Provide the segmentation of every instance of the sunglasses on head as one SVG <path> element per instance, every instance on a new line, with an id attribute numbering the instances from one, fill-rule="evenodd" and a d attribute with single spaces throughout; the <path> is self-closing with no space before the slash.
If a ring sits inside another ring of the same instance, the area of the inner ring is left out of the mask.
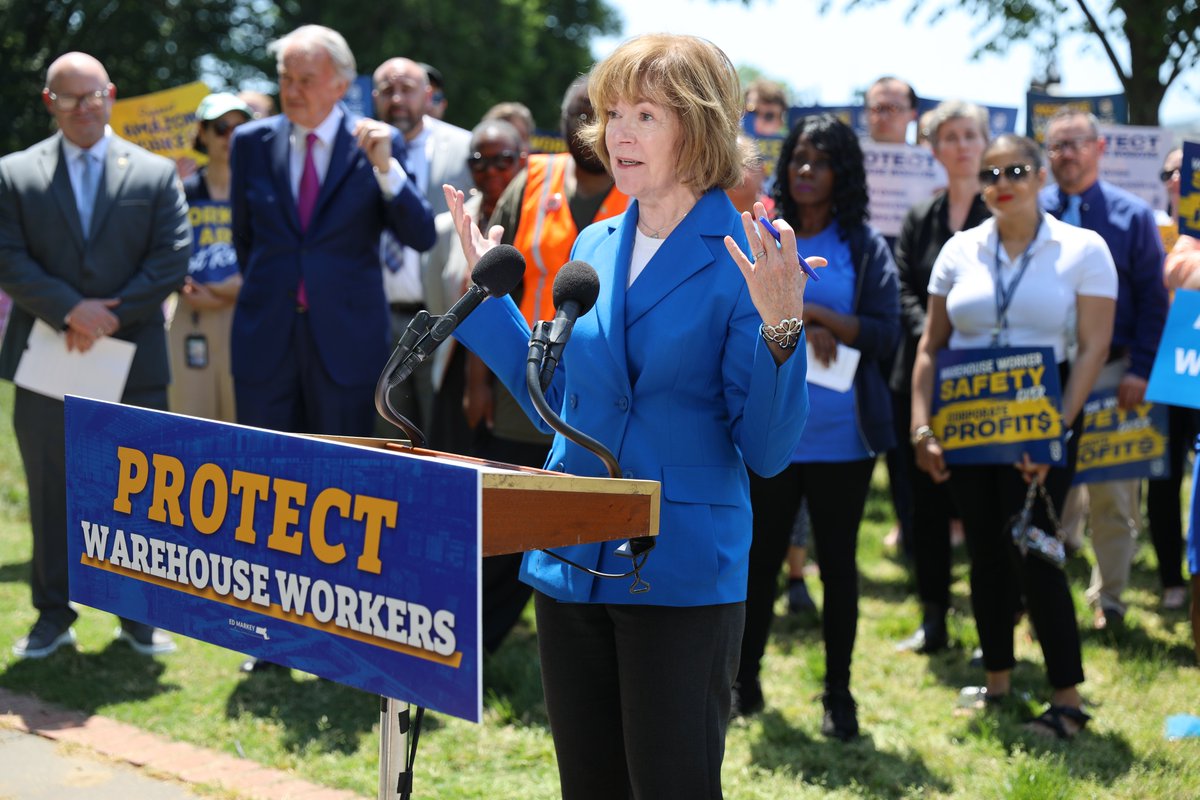
<path id="1" fill-rule="evenodd" d="M 224 137 L 231 132 L 242 123 L 240 122 L 232 122 L 225 120 L 217 120 L 211 124 L 212 129 L 215 134 L 220 137 Z"/>
<path id="2" fill-rule="evenodd" d="M 993 167 L 981 169 L 978 175 L 979 181 L 984 186 L 994 186 L 1002 176 L 1006 178 L 1011 182 L 1022 181 L 1026 179 L 1037 170 L 1034 166 L 1027 164 L 1011 164 L 1004 167 Z"/>
<path id="3" fill-rule="evenodd" d="M 482 172 L 492 167 L 504 170 L 512 168 L 516 163 L 519 154 L 510 150 L 505 150 L 493 156 L 485 156 L 478 152 L 473 153 L 467 160 L 469 170 L 476 172 Z"/>

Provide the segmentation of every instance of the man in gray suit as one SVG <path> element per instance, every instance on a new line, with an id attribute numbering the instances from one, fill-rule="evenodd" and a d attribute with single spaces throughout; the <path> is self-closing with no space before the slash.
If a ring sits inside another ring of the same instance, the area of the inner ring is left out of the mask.
<path id="1" fill-rule="evenodd" d="M 114 336 L 137 345 L 121 401 L 127 404 L 166 410 L 169 373 L 162 301 L 183 282 L 192 245 L 185 201 L 172 163 L 115 136 L 107 125 L 116 91 L 101 63 L 89 55 L 73 51 L 58 58 L 49 67 L 41 99 L 59 126 L 59 133 L 25 150 L 0 159 L 0 286 L 15 302 L 0 353 L 0 378 L 12 380 L 36 319 L 63 333 L 68 350 L 86 353 L 104 336 Z M 18 387 L 15 391 L 13 422 L 27 478 L 33 539 L 32 600 L 40 615 L 29 633 L 12 647 L 16 657 L 41 658 L 76 640 L 71 626 L 78 614 L 69 606 L 63 401 Z M 163 631 L 129 620 L 122 620 L 118 637 L 144 655 L 170 652 L 176 645 Z"/>
<path id="2" fill-rule="evenodd" d="M 377 118 L 395 126 L 406 139 L 408 159 L 405 169 L 415 181 L 428 202 L 435 217 L 448 210 L 442 187 L 445 183 L 464 189 L 472 184 L 467 162 L 470 152 L 470 132 L 427 115 L 433 91 L 425 68 L 409 58 L 390 58 L 375 70 L 373 96 Z M 384 286 L 391 314 L 393 340 L 398 339 L 418 311 L 428 307 L 426 292 L 441 276 L 425 274 L 422 269 L 420 254 L 410 248 L 401 247 L 390 234 L 384 232 L 381 243 L 381 260 L 384 276 Z M 396 389 L 392 401 L 396 408 L 429 436 L 433 417 L 432 363 L 427 361 L 419 367 L 410 380 Z M 431 440 L 433 446 L 443 446 Z"/>

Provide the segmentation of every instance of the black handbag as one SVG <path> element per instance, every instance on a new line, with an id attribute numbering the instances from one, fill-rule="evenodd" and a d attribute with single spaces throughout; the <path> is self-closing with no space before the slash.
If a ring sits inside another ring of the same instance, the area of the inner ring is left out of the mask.
<path id="1" fill-rule="evenodd" d="M 1011 519 L 1009 526 L 1013 542 L 1024 559 L 1033 556 L 1039 558 L 1061 569 L 1066 563 L 1065 537 L 1061 530 L 1061 526 L 1047 492 L 1041 481 L 1035 480 L 1030 483 L 1022 510 Z M 1045 504 L 1047 515 L 1054 529 L 1053 533 L 1049 533 L 1032 524 L 1032 516 L 1034 504 L 1039 494 Z"/>

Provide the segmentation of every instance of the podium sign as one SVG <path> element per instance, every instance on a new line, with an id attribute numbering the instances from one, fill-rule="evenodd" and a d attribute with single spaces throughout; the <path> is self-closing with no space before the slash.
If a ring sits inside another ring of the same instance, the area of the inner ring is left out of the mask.
<path id="1" fill-rule="evenodd" d="M 72 600 L 376 693 L 477 722 L 482 715 L 479 559 L 481 552 L 481 470 L 445 461 L 71 397 L 66 399 L 68 549 Z"/>

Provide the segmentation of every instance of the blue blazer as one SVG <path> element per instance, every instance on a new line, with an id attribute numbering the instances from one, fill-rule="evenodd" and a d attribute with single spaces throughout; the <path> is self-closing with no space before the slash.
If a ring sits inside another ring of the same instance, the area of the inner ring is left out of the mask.
<path id="1" fill-rule="evenodd" d="M 567 423 L 604 443 L 617 456 L 626 477 L 662 481 L 660 535 L 641 575 L 652 585 L 647 594 L 631 595 L 631 580 L 595 579 L 540 552 L 525 554 L 521 579 L 552 597 L 567 601 L 690 606 L 744 601 L 752 523 L 745 463 L 764 476 L 776 474 L 789 463 L 808 416 L 805 343 L 779 367 L 758 332 L 761 319 L 750 299 L 745 280 L 725 249 L 723 237 L 730 234 L 748 252 L 740 219 L 722 191 L 707 192 L 663 244 L 628 291 L 626 285 L 638 213 L 636 201 L 626 213 L 588 227 L 577 241 L 572 256 L 594 265 L 602 287 L 594 310 L 579 318 L 546 398 Z M 462 342 L 483 358 L 525 408 L 528 416 L 548 431 L 529 402 L 524 373 L 530 329 L 510 297 L 486 300 L 455 332 Z M 592 454 L 556 434 L 547 461 L 548 468 L 582 476 L 607 476 L 602 463 Z M 564 547 L 558 552 L 575 562 L 606 572 L 627 572 L 630 561 L 613 555 L 616 543 Z"/>
<path id="2" fill-rule="evenodd" d="M 292 346 L 292 329 L 296 314 L 296 290 L 303 275 L 309 307 L 309 322 L 322 362 L 333 380 L 344 387 L 373 384 L 389 355 L 390 339 L 388 308 L 383 289 L 379 251 L 381 231 L 390 228 L 401 242 L 422 251 L 432 246 L 436 234 L 428 205 L 412 180 L 406 180 L 394 198 L 385 201 L 369 161 L 352 136 L 354 120 L 347 112 L 334 141 L 331 160 L 308 229 L 302 233 L 288 171 L 291 123 L 284 114 L 238 127 L 231 155 L 231 200 L 234 243 L 244 280 L 234 315 L 231 337 L 232 373 L 239 382 L 258 383 L 273 378 Z M 405 145 L 398 133 L 393 136 L 392 154 L 404 165 Z"/>

